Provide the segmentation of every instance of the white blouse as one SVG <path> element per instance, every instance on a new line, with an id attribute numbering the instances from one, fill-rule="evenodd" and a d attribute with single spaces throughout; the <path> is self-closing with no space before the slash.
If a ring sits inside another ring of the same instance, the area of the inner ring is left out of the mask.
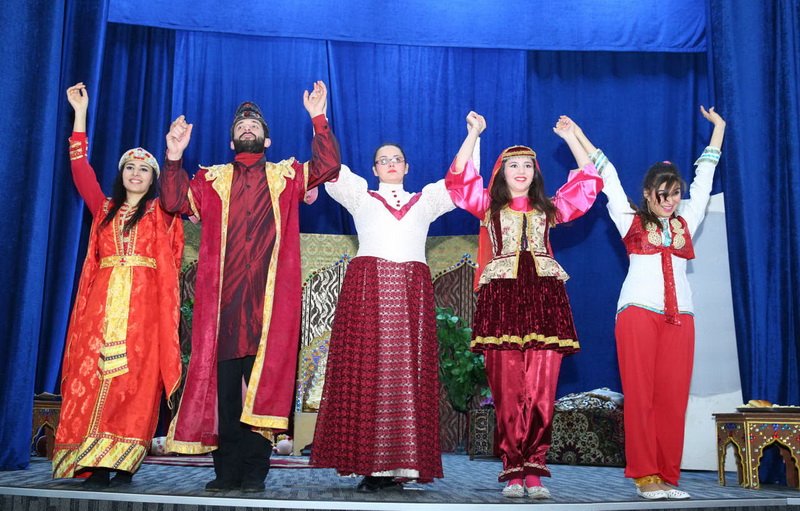
<path id="1" fill-rule="evenodd" d="M 664 313 L 664 286 L 660 254 L 629 254 L 629 269 L 621 290 L 616 312 L 620 312 L 628 306 L 638 306 L 660 313 Z M 686 220 L 689 237 L 693 236 L 703 221 L 710 196 L 715 169 L 720 155 L 719 149 L 709 146 L 695 163 L 697 167 L 695 177 L 690 186 L 690 198 L 681 201 L 676 214 Z M 590 156 L 595 164 L 604 182 L 603 191 L 608 198 L 607 206 L 612 220 L 623 239 L 628 232 L 635 218 L 635 211 L 631 207 L 619 179 L 616 169 L 608 160 L 600 149 Z M 687 260 L 673 255 L 672 260 L 678 307 L 680 313 L 693 313 L 692 293 L 686 273 Z"/>
<path id="2" fill-rule="evenodd" d="M 348 210 L 353 217 L 358 235 L 359 247 L 356 257 L 369 256 L 377 257 L 396 262 L 416 261 L 426 263 L 425 246 L 430 223 L 443 214 L 455 208 L 442 180 L 426 185 L 420 193 L 410 193 L 404 190 L 403 185 L 380 183 L 378 191 L 369 191 L 366 180 L 355 174 L 343 164 L 338 179 L 334 182 L 325 182 L 325 189 L 331 197 Z"/>

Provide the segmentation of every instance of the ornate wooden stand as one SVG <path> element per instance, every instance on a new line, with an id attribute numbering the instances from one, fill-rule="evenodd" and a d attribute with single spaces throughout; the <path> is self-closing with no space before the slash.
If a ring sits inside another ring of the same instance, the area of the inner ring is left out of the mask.
<path id="1" fill-rule="evenodd" d="M 741 412 L 714 414 L 716 422 L 718 462 L 719 484 L 725 486 L 725 474 L 724 469 L 727 445 L 733 443 L 738 475 L 738 483 L 745 488 L 760 489 L 758 470 L 764 449 L 775 442 L 786 465 L 788 486 L 800 489 L 798 474 L 798 460 L 800 452 L 800 413 L 762 412 Z"/>

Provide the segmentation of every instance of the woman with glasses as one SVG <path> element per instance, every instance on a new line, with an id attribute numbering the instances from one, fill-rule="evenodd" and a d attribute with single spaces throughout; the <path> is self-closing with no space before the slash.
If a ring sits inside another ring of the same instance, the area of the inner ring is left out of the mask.
<path id="1" fill-rule="evenodd" d="M 566 141 L 579 165 L 552 199 L 545 194 L 543 175 L 534 151 L 526 146 L 512 146 L 502 152 L 495 163 L 487 190 L 471 158 L 478 137 L 487 125 L 484 118 L 472 111 L 467 116 L 468 134 L 446 177 L 446 186 L 456 204 L 481 219 L 476 278 L 478 297 L 474 319 L 472 350 L 484 354 L 487 377 L 494 399 L 497 425 L 497 436 L 504 468 L 497 480 L 508 483 L 501 493 L 506 497 L 550 498 L 550 491 L 541 484 L 541 477 L 551 476 L 545 458 L 551 442 L 555 392 L 562 358 L 580 351 L 564 281 L 569 277 L 553 257 L 548 232 L 558 224 L 574 220 L 589 210 L 602 186 L 602 180 L 578 142 L 574 130 L 554 128 L 555 133 Z"/>
<path id="2" fill-rule="evenodd" d="M 410 166 L 400 145 L 384 143 L 375 150 L 372 171 L 379 181 L 378 190 L 369 190 L 366 180 L 342 166 L 338 180 L 324 184 L 327 192 L 353 215 L 359 242 L 358 253 L 349 264 L 339 297 L 330 341 L 325 382 L 311 456 L 312 466 L 336 468 L 340 475 L 363 476 L 356 491 L 371 492 L 400 486 L 395 478 L 428 482 L 443 476 L 440 452 L 439 417 L 438 347 L 432 283 L 425 256 L 425 244 L 430 223 L 455 207 L 445 188 L 443 180 L 426 186 L 418 193 L 407 192 L 402 184 Z"/>

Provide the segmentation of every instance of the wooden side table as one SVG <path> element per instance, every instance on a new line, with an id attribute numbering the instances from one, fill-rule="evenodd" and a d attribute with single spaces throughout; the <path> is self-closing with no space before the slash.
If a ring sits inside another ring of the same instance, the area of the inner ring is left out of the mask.
<path id="1" fill-rule="evenodd" d="M 731 443 L 734 447 L 738 476 L 738 483 L 745 488 L 760 489 L 758 470 L 764 449 L 773 443 L 777 445 L 786 466 L 788 486 L 800 489 L 798 462 L 800 458 L 800 413 L 789 413 L 776 411 L 762 412 L 747 412 L 714 414 L 716 424 L 719 484 L 725 486 L 725 476 L 724 469 L 727 445 Z"/>
<path id="2" fill-rule="evenodd" d="M 32 432 L 31 443 L 34 439 L 39 431 L 43 426 L 46 440 L 46 453 L 47 459 L 52 459 L 54 446 L 55 434 L 60 420 L 61 400 L 38 399 L 34 398 Z"/>

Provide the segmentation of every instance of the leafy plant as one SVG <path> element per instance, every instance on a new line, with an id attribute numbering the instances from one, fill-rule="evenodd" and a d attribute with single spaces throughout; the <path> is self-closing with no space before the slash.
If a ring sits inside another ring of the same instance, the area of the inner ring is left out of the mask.
<path id="1" fill-rule="evenodd" d="M 186 299 L 180 307 L 180 311 L 183 318 L 186 322 L 189 329 L 191 329 L 193 317 L 194 299 Z"/>
<path id="2" fill-rule="evenodd" d="M 467 412 L 469 401 L 477 394 L 487 398 L 490 394 L 486 379 L 484 362 L 482 355 L 473 353 L 469 349 L 472 338 L 472 328 L 462 325 L 461 317 L 455 316 L 451 307 L 436 307 L 437 333 L 439 344 L 439 370 L 440 378 L 446 389 L 453 408 L 458 411 Z"/>
<path id="3" fill-rule="evenodd" d="M 186 299 L 180 307 L 180 310 L 182 317 L 185 321 L 189 331 L 191 331 L 193 318 L 194 299 Z M 188 365 L 191 357 L 191 345 L 186 346 L 182 346 L 181 362 L 184 366 Z"/>

